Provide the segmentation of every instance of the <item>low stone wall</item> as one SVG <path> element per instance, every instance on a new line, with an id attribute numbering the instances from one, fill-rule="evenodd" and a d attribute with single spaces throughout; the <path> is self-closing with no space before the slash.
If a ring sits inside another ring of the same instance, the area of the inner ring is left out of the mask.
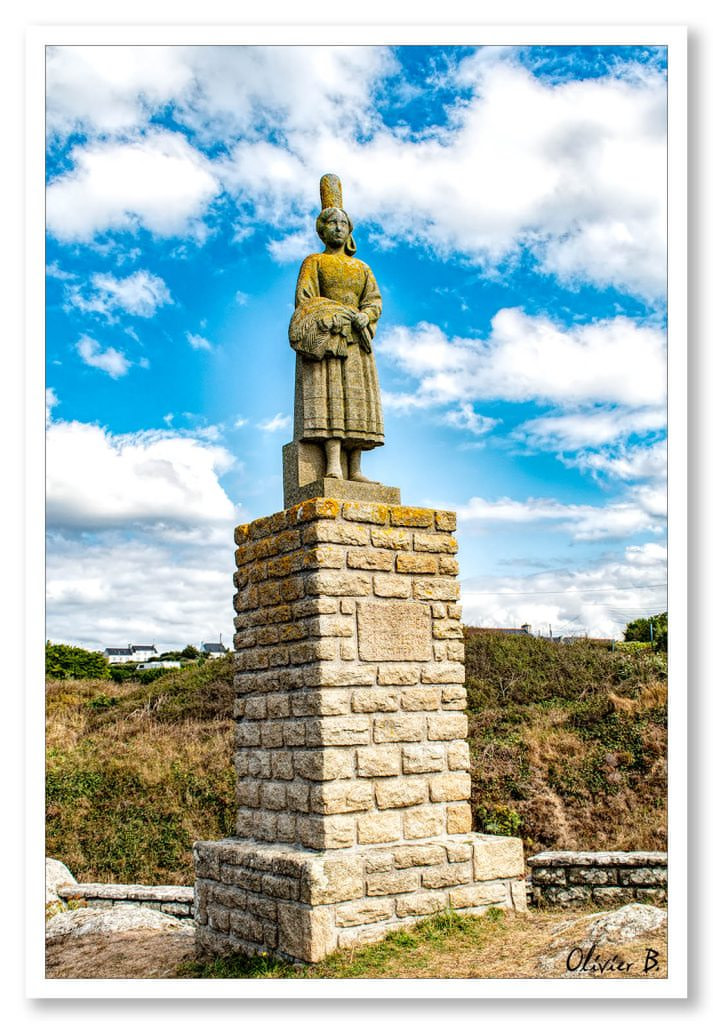
<path id="1" fill-rule="evenodd" d="M 193 917 L 194 888 L 190 886 L 157 886 L 90 883 L 58 884 L 57 893 L 63 901 L 81 901 L 90 907 L 105 909 L 116 906 L 123 907 L 137 907 L 159 911 L 181 919 Z"/>
<path id="2" fill-rule="evenodd" d="M 644 900 L 665 903 L 667 896 L 667 856 L 666 852 L 620 851 L 546 851 L 529 858 L 527 863 L 531 870 L 532 902 L 536 904 L 567 905 L 592 901 L 604 905 Z"/>

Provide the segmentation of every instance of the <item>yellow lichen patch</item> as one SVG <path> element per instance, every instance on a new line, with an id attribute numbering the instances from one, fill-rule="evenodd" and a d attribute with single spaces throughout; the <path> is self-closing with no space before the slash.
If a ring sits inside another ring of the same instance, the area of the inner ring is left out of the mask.
<path id="1" fill-rule="evenodd" d="M 395 506 L 390 509 L 390 515 L 392 526 L 403 526 L 423 528 L 433 528 L 434 522 L 434 514 L 432 510 L 428 509 L 403 506 Z"/>

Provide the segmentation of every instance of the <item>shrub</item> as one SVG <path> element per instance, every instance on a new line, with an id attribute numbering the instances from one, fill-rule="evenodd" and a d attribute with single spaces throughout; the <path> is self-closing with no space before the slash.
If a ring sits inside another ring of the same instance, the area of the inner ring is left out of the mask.
<path id="1" fill-rule="evenodd" d="M 48 641 L 45 649 L 46 675 L 56 678 L 109 678 L 108 662 L 102 653 L 86 650 L 80 647 L 61 644 L 54 644 Z"/>

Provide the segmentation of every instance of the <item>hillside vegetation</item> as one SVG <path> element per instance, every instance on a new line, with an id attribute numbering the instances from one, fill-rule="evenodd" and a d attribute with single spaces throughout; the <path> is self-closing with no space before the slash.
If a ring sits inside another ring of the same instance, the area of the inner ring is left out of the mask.
<path id="1" fill-rule="evenodd" d="M 529 853 L 545 848 L 660 849 L 666 845 L 666 656 L 641 649 L 611 651 L 584 641 L 564 648 L 532 637 L 490 635 L 466 630 L 466 668 L 473 769 L 473 804 L 476 829 L 521 836 Z M 228 656 L 169 673 L 151 683 L 116 683 L 106 679 L 47 679 L 47 855 L 64 861 L 80 881 L 193 884 L 191 842 L 232 834 L 235 811 L 232 754 L 232 658 Z"/>

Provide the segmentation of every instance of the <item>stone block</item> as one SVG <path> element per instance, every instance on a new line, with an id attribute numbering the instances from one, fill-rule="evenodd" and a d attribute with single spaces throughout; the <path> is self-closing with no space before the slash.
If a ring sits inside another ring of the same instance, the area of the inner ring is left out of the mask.
<path id="1" fill-rule="evenodd" d="M 386 898 L 372 898 L 354 902 L 344 906 L 337 907 L 335 911 L 335 922 L 338 927 L 349 927 L 369 924 L 379 921 L 386 920 L 394 916 L 395 900 Z"/>
<path id="2" fill-rule="evenodd" d="M 373 738 L 375 743 L 412 742 L 418 742 L 425 739 L 426 724 L 423 716 L 410 713 L 406 714 L 395 714 L 379 716 L 375 716 L 373 727 Z"/>
<path id="3" fill-rule="evenodd" d="M 372 545 L 377 548 L 382 548 L 399 551 L 401 550 L 405 551 L 410 550 L 412 543 L 412 536 L 410 532 L 406 530 L 388 529 L 381 529 L 376 527 L 371 529 L 370 538 Z"/>
<path id="4" fill-rule="evenodd" d="M 469 804 L 455 804 L 447 807 L 446 815 L 447 829 L 448 834 L 464 834 L 470 832 L 472 825 L 472 813 Z"/>
<path id="5" fill-rule="evenodd" d="M 460 593 L 460 588 L 457 581 L 449 578 L 438 577 L 413 580 L 413 596 L 418 600 L 453 601 L 458 600 Z"/>
<path id="6" fill-rule="evenodd" d="M 474 866 L 474 876 L 477 881 L 499 878 L 513 877 L 517 878 L 524 874 L 524 863 L 522 841 L 516 838 L 506 837 L 500 837 L 484 840 L 478 836 L 473 846 Z"/>
<path id="7" fill-rule="evenodd" d="M 437 574 L 439 569 L 439 561 L 437 556 L 426 553 L 398 553 L 396 556 L 396 570 L 398 573 L 421 574 Z"/>
<path id="8" fill-rule="evenodd" d="M 377 811 L 360 815 L 357 821 L 357 835 L 359 844 L 373 844 L 390 842 L 400 839 L 402 829 L 400 812 L 388 811 L 381 812 Z"/>
<path id="9" fill-rule="evenodd" d="M 455 771 L 460 769 L 465 770 L 469 770 L 470 766 L 470 753 L 467 741 L 461 741 L 451 741 L 448 745 L 447 749 L 448 753 L 448 770 Z"/>
<path id="10" fill-rule="evenodd" d="M 451 639 L 456 640 L 462 638 L 462 627 L 460 621 L 449 619 L 439 620 L 433 622 L 432 634 L 435 639 Z"/>
<path id="11" fill-rule="evenodd" d="M 304 866 L 301 884 L 301 901 L 313 906 L 338 903 L 348 900 L 358 900 L 364 896 L 365 886 L 362 867 L 356 858 L 340 859 L 314 858 Z"/>
<path id="12" fill-rule="evenodd" d="M 366 889 L 367 895 L 385 895 L 410 892 L 416 891 L 419 887 L 419 871 L 406 869 L 387 872 L 374 873 L 366 877 Z"/>
<path id="13" fill-rule="evenodd" d="M 405 599 L 411 597 L 411 580 L 402 576 L 388 575 L 374 575 L 373 582 L 374 595 L 378 597 Z"/>
<path id="14" fill-rule="evenodd" d="M 614 868 L 572 867 L 567 870 L 567 880 L 574 884 L 610 885 L 617 883 L 617 874 Z M 541 884 L 542 878 L 538 872 L 538 884 Z"/>
<path id="15" fill-rule="evenodd" d="M 357 775 L 364 777 L 375 777 L 396 776 L 400 775 L 401 767 L 401 752 L 399 747 L 382 747 L 372 748 L 366 747 L 357 750 Z"/>
<path id="16" fill-rule="evenodd" d="M 405 711 L 434 711 L 439 709 L 441 701 L 439 692 L 431 687 L 419 687 L 403 693 L 401 697 L 401 708 Z"/>
<path id="17" fill-rule="evenodd" d="M 318 716 L 342 716 L 348 713 L 350 709 L 350 692 L 338 689 L 312 689 L 293 694 L 291 701 L 292 714 L 297 717 Z"/>
<path id="18" fill-rule="evenodd" d="M 444 816 L 443 809 L 439 807 L 426 807 L 409 808 L 403 812 L 403 831 L 405 839 L 418 839 L 438 835 L 444 831 Z"/>
<path id="19" fill-rule="evenodd" d="M 370 594 L 372 588 L 371 577 L 365 574 L 352 571 L 327 570 L 306 576 L 305 592 L 310 595 L 351 596 L 364 596 Z"/>
<path id="20" fill-rule="evenodd" d="M 641 867 L 637 868 L 620 868 L 619 876 L 622 885 L 647 886 L 666 886 L 667 882 L 667 868 L 663 867 Z"/>
<path id="21" fill-rule="evenodd" d="M 314 784 L 311 794 L 311 810 L 318 813 L 327 815 L 344 813 L 361 810 L 371 810 L 374 805 L 374 797 L 372 784 L 366 781 L 342 780 Z"/>
<path id="22" fill-rule="evenodd" d="M 472 908 L 505 903 L 508 897 L 506 883 L 496 882 L 498 883 L 479 883 L 461 886 L 452 890 L 449 895 L 450 906 L 455 909 Z"/>
<path id="23" fill-rule="evenodd" d="M 413 544 L 414 551 L 452 555 L 456 553 L 458 546 L 455 538 L 442 533 L 433 534 L 416 532 L 414 533 Z"/>
<path id="24" fill-rule="evenodd" d="M 449 886 L 466 884 L 472 882 L 473 878 L 472 862 L 468 862 L 440 865 L 424 868 L 422 875 L 422 884 L 426 889 L 443 888 Z"/>
<path id="25" fill-rule="evenodd" d="M 444 710 L 465 710 L 467 706 L 467 692 L 464 687 L 455 685 L 444 687 L 441 691 L 441 703 Z"/>
<path id="26" fill-rule="evenodd" d="M 386 712 L 397 711 L 399 707 L 399 693 L 394 691 L 385 691 L 379 687 L 352 691 L 351 698 L 351 710 L 355 713 Z"/>
<path id="27" fill-rule="evenodd" d="M 470 800 L 471 782 L 470 773 L 462 772 L 460 773 L 443 773 L 434 777 L 430 781 L 430 790 L 431 800 L 435 802 L 444 801 Z"/>
<path id="28" fill-rule="evenodd" d="M 444 863 L 446 859 L 445 847 L 434 843 L 426 845 L 408 845 L 394 848 L 392 855 L 392 860 L 395 867 L 402 868 L 431 865 Z"/>
<path id="29" fill-rule="evenodd" d="M 324 781 L 343 778 L 350 778 L 353 774 L 353 763 L 354 759 L 352 751 L 338 748 L 326 748 L 324 749 L 299 751 L 294 754 L 294 761 L 295 769 L 302 778 L 318 781 Z"/>
<path id="30" fill-rule="evenodd" d="M 429 611 L 425 606 L 395 601 L 364 601 L 357 604 L 357 628 L 359 657 L 364 661 L 428 661 L 431 655 L 430 629 L 431 625 Z"/>
<path id="31" fill-rule="evenodd" d="M 278 909 L 278 938 L 279 948 L 287 955 L 309 963 L 320 961 L 336 948 L 336 933 L 333 921 L 333 909 L 323 906 L 307 908 L 292 904 L 281 904 Z"/>
<path id="32" fill-rule="evenodd" d="M 424 803 L 427 799 L 428 793 L 427 782 L 420 778 L 404 778 L 400 777 L 395 779 L 385 779 L 377 781 L 374 785 L 374 789 L 377 806 L 381 809 L 412 806 Z"/>
<path id="33" fill-rule="evenodd" d="M 368 717 L 363 715 L 343 715 L 322 719 L 308 720 L 306 727 L 306 741 L 309 746 L 333 746 L 346 745 L 351 746 L 368 744 L 370 739 L 370 721 Z"/>
<path id="34" fill-rule="evenodd" d="M 454 712 L 446 712 L 436 715 L 429 715 L 427 719 L 427 735 L 429 740 L 438 740 L 461 739 L 467 737 L 468 729 L 468 721 L 465 714 Z"/>
<path id="35" fill-rule="evenodd" d="M 426 893 L 414 893 L 413 895 L 401 896 L 396 899 L 396 913 L 398 917 L 421 916 L 434 914 L 446 909 L 448 905 L 448 897 L 447 893 L 428 892 Z"/>
<path id="36" fill-rule="evenodd" d="M 446 760 L 445 748 L 441 746 L 419 744 L 413 746 L 409 745 L 402 748 L 402 761 L 403 773 L 408 774 L 438 772 L 445 770 Z"/>
<path id="37" fill-rule="evenodd" d="M 381 525 L 388 523 L 389 519 L 389 508 L 384 504 L 376 504 L 361 502 L 356 502 L 344 501 L 341 510 L 344 520 Z"/>
<path id="38" fill-rule="evenodd" d="M 370 547 L 351 550 L 347 551 L 347 566 L 353 569 L 374 570 L 387 572 L 392 570 L 394 565 L 394 557 L 392 553 L 385 549 L 375 549 Z"/>
<path id="39" fill-rule="evenodd" d="M 397 665 L 393 664 L 385 665 L 381 664 L 378 669 L 378 681 L 381 686 L 412 686 L 418 683 L 420 678 L 421 669 L 419 665 Z"/>
<path id="40" fill-rule="evenodd" d="M 436 511 L 434 516 L 436 529 L 444 531 L 453 532 L 456 530 L 456 514 L 451 511 Z"/>
<path id="41" fill-rule="evenodd" d="M 390 508 L 390 514 L 391 524 L 396 527 L 400 526 L 415 527 L 421 529 L 432 529 L 434 525 L 434 512 L 429 509 L 405 506 Z"/>
<path id="42" fill-rule="evenodd" d="M 356 546 L 367 544 L 370 538 L 369 528 L 354 523 L 328 522 L 314 522 L 303 529 L 303 541 L 304 545 L 321 544 L 330 544 Z"/>
<path id="43" fill-rule="evenodd" d="M 463 684 L 465 677 L 465 670 L 463 664 L 445 664 L 447 663 L 435 664 L 432 663 L 423 667 L 421 681 L 425 684 L 445 685 L 446 684 Z"/>

